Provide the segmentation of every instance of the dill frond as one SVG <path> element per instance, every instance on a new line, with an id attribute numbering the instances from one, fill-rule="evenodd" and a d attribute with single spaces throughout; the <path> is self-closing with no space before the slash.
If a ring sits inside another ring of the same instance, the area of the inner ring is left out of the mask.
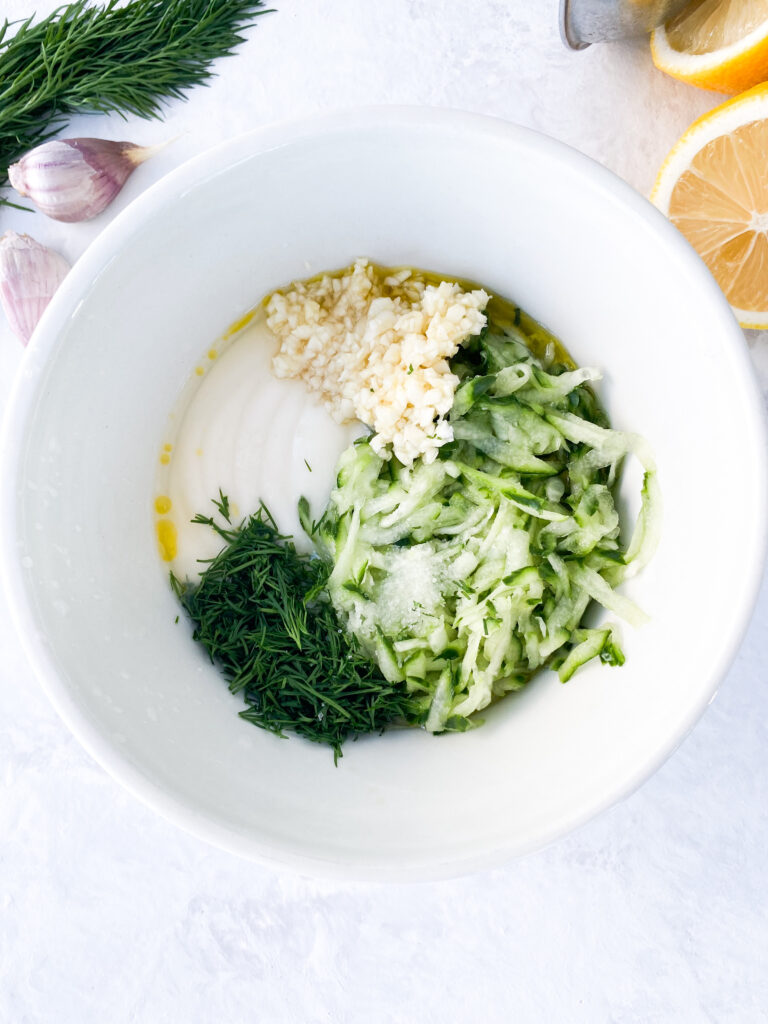
<path id="1" fill-rule="evenodd" d="M 214 60 L 231 54 L 257 16 L 269 13 L 262 0 L 134 0 L 124 5 L 115 0 L 94 7 L 85 0 L 75 0 L 34 24 L 33 16 L 19 23 L 0 22 L 0 188 L 7 185 L 7 167 L 31 148 L 60 132 L 70 115 L 78 113 L 115 113 L 151 118 L 161 118 L 163 102 L 182 97 L 189 88 L 209 81 Z M 13 205 L 9 199 L 0 197 L 0 205 Z"/>

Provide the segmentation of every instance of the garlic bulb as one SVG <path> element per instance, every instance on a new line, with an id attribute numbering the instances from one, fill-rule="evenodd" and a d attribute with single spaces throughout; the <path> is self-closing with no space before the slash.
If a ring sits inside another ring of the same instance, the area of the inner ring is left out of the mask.
<path id="1" fill-rule="evenodd" d="M 44 214 L 59 221 L 72 222 L 90 219 L 105 209 L 119 192 L 135 167 L 153 155 L 161 147 L 141 147 L 128 142 L 119 142 L 90 138 L 80 138 L 49 141 L 31 150 L 8 169 L 8 176 L 12 185 L 22 197 L 27 197 Z"/>
<path id="2" fill-rule="evenodd" d="M 5 312 L 11 327 L 24 344 L 28 342 L 42 314 L 70 267 L 66 260 L 56 252 L 42 245 L 27 235 L 20 235 L 8 230 L 0 239 L 0 303 Z"/>

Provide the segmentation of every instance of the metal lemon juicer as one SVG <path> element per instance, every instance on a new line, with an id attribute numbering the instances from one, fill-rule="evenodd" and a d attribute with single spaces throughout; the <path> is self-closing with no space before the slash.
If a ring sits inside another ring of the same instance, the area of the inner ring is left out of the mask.
<path id="1" fill-rule="evenodd" d="M 560 0 L 560 24 L 563 41 L 572 49 L 581 50 L 596 42 L 619 39 L 648 33 L 677 14 L 685 7 L 689 0 Z"/>

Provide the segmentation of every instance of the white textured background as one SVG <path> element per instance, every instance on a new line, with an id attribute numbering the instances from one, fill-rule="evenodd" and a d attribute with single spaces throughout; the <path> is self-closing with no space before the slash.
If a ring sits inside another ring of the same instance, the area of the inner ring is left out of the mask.
<path id="1" fill-rule="evenodd" d="M 750 631 L 714 705 L 669 763 L 634 796 L 559 845 L 497 870 L 454 882 L 390 887 L 320 883 L 266 870 L 219 852 L 179 832 L 129 797 L 88 758 L 54 715 L 20 653 L 0 602 L 0 1018 L 3 1024 L 330 1022 L 428 1024 L 481 1021 L 532 1024 L 768 1021 L 768 688 L 766 677 L 768 585 L 764 585 Z M 665 154 L 685 126 L 719 99 L 674 82 L 654 70 L 645 42 L 597 47 L 577 55 L 562 49 L 557 30 L 557 0 L 275 0 L 279 13 L 264 19 L 212 87 L 169 107 L 166 125 L 106 118 L 80 119 L 69 132 L 153 142 L 184 134 L 160 156 L 137 171 L 110 212 L 88 225 L 57 225 L 41 217 L 0 212 L 0 227 L 27 231 L 74 260 L 116 211 L 162 174 L 202 148 L 265 122 L 356 104 L 397 102 L 447 105 L 499 115 L 552 134 L 595 157 L 646 193 Z M 23 350 L 0 322 L 0 405 L 5 405 Z M 768 393 L 768 340 L 755 334 L 747 342 Z M 2 11 L 13 19 L 35 8 L 23 0 L 5 0 Z M 735 524 L 734 557 L 750 559 L 739 547 Z M 40 14 L 55 5 L 39 0 Z"/>

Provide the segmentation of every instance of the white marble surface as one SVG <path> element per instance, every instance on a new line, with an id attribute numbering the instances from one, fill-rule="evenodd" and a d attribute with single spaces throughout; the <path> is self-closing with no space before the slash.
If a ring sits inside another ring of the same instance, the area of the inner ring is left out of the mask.
<path id="1" fill-rule="evenodd" d="M 575 835 L 540 853 L 485 874 L 445 883 L 387 887 L 323 883 L 269 871 L 217 851 L 180 832 L 126 795 L 80 748 L 49 707 L 17 646 L 0 601 L 0 1021 L 17 1024 L 209 1022 L 470 1022 L 734 1022 L 768 1021 L 768 694 L 764 666 L 768 640 L 768 578 L 750 629 L 717 700 L 671 760 L 635 795 Z M 719 99 L 671 81 L 654 70 L 645 42 L 597 47 L 577 56 L 560 47 L 556 0 L 275 0 L 280 12 L 264 19 L 213 86 L 169 107 L 165 125 L 100 117 L 78 120 L 70 132 L 154 142 L 183 133 L 162 155 L 138 170 L 110 211 L 89 225 L 63 226 L 37 216 L 0 212 L 0 229 L 25 230 L 74 259 L 122 206 L 165 172 L 202 148 L 263 122 L 356 104 L 397 102 L 448 105 L 496 114 L 550 133 L 600 160 L 645 192 L 664 154 L 687 124 Z M 0 323 L 0 405 L 5 405 L 23 351 L 4 323 Z M 746 340 L 768 393 L 768 340 L 756 334 Z M 13 19 L 35 9 L 26 0 L 6 0 L 3 12 Z M 749 558 L 735 536 L 734 557 Z"/>

